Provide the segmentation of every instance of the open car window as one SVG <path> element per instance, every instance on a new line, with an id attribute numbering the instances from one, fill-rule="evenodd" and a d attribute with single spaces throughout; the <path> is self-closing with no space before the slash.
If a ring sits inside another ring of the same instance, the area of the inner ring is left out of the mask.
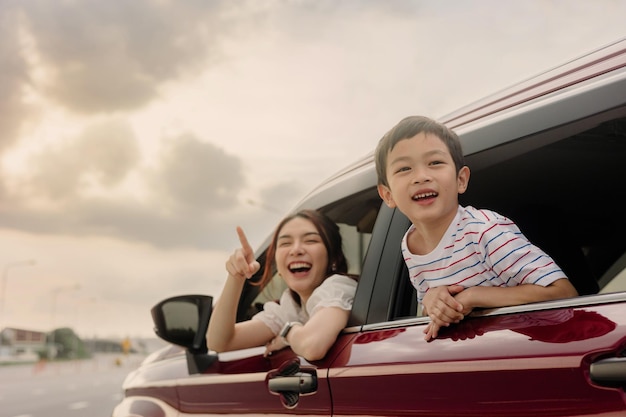
<path id="1" fill-rule="evenodd" d="M 512 219 L 529 240 L 550 255 L 566 274 L 581 296 L 626 291 L 626 241 L 622 238 L 626 232 L 626 225 L 622 220 L 623 206 L 626 190 L 623 186 L 623 162 L 626 157 L 626 108 L 618 108 L 524 138 L 465 157 L 472 172 L 468 191 L 460 197 L 460 204 L 494 210 Z M 420 309 L 415 304 L 415 292 L 408 282 L 408 275 L 405 269 L 398 269 L 399 277 L 395 301 L 400 306 L 392 319 L 402 319 L 414 315 Z"/>
<path id="2" fill-rule="evenodd" d="M 362 271 L 362 264 L 371 239 L 374 223 L 382 202 L 379 197 L 376 188 L 371 188 L 365 191 L 350 196 L 320 209 L 338 225 L 342 236 L 343 250 L 348 263 L 348 274 L 358 279 Z M 265 302 L 278 300 L 287 287 L 284 281 L 278 274 L 274 274 L 271 281 L 254 297 L 246 315 L 247 320 L 262 309 Z M 258 259 L 264 267 L 265 258 L 263 254 Z"/>
<path id="3" fill-rule="evenodd" d="M 468 190 L 461 198 L 461 204 L 494 210 L 514 220 L 529 240 L 549 254 L 563 270 L 581 295 L 588 295 L 608 291 L 602 288 L 620 271 L 624 269 L 624 262 L 617 261 L 626 251 L 626 242 L 623 238 L 626 228 L 622 220 L 623 202 L 626 190 L 623 186 L 623 162 L 626 155 L 626 108 L 619 108 L 538 133 L 468 157 L 472 175 Z M 604 278 L 614 264 L 619 271 L 614 270 Z"/>
<path id="4" fill-rule="evenodd" d="M 460 198 L 460 204 L 494 210 L 514 220 L 528 239 L 549 254 L 564 271 L 581 296 L 626 290 L 626 242 L 621 238 L 626 232 L 626 226 L 621 222 L 622 204 L 626 191 L 622 185 L 623 160 L 626 155 L 626 108 L 619 108 L 508 143 L 466 157 L 472 173 L 469 189 Z M 363 262 L 382 203 L 374 186 L 320 208 L 339 225 L 343 236 L 344 250 L 349 262 L 350 274 L 360 276 Z M 395 297 L 397 308 L 388 318 L 393 319 L 415 316 L 420 307 L 415 304 L 415 293 L 406 276 L 396 277 Z M 254 295 L 252 312 L 257 312 L 264 302 L 278 299 L 285 287 L 278 276 L 262 293 Z M 396 273 L 406 275 L 405 269 L 397 268 Z"/>
<path id="5" fill-rule="evenodd" d="M 599 281 L 600 293 L 626 292 L 626 253 L 624 253 L 603 275 Z"/>

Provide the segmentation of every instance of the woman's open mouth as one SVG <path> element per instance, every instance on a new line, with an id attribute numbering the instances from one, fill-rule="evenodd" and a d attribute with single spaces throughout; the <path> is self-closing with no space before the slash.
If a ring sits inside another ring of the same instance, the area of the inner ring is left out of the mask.
<path id="1" fill-rule="evenodd" d="M 288 265 L 288 267 L 289 271 L 296 275 L 299 274 L 303 274 L 308 272 L 312 267 L 313 266 L 309 263 L 305 262 L 294 262 Z"/>

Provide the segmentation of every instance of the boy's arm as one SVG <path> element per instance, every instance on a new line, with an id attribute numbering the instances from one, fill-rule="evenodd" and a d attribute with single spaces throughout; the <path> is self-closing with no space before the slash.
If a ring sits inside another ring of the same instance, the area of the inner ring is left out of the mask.
<path id="1" fill-rule="evenodd" d="M 578 295 L 577 291 L 567 278 L 561 278 L 547 286 L 543 286 L 534 284 L 525 284 L 509 287 L 492 287 L 482 286 L 470 287 L 459 293 L 454 298 L 463 305 L 463 312 L 479 307 L 484 308 L 489 308 L 518 305 L 542 301 L 565 298 L 574 297 Z"/>
<path id="2" fill-rule="evenodd" d="M 438 287 L 429 289 L 424 298 L 425 313 L 432 319 L 424 331 L 426 341 L 436 338 L 439 328 L 448 326 L 452 323 L 456 323 L 475 308 L 491 308 L 524 304 L 555 299 L 574 297 L 579 294 L 567 278 L 561 278 L 546 286 L 531 284 L 526 284 L 510 287 L 499 287 L 477 286 L 464 289 L 459 286 Z M 449 301 L 451 296 L 458 304 Z"/>
<path id="3" fill-rule="evenodd" d="M 430 288 L 426 292 L 422 301 L 422 314 L 430 317 L 432 321 L 436 322 L 440 326 L 446 326 L 450 323 L 457 322 L 463 319 L 464 315 L 463 313 L 464 307 L 460 301 L 455 298 L 457 294 L 464 290 L 464 287 L 457 285 L 443 286 Z"/>

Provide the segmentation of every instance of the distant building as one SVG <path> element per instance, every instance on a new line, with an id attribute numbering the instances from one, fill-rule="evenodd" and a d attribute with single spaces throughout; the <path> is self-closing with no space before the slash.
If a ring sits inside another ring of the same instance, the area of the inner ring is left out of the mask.
<path id="1" fill-rule="evenodd" d="M 6 362 L 35 361 L 39 359 L 39 352 L 45 351 L 47 333 L 38 331 L 14 328 L 4 328 L 0 333 L 0 362 Z"/>

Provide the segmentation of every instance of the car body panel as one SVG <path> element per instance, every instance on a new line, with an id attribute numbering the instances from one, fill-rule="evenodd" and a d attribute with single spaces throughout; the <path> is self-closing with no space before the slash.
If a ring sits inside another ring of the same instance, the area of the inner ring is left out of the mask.
<path id="1" fill-rule="evenodd" d="M 595 415 L 602 403 L 601 412 L 623 412 L 625 408 L 623 389 L 599 386 L 590 381 L 589 365 L 604 357 L 613 357 L 626 348 L 626 320 L 623 304 L 612 304 L 472 318 L 445 330 L 435 341 L 425 342 L 423 333 L 426 323 L 413 320 L 414 324 L 404 323 L 395 328 L 373 329 L 360 334 L 344 355 L 346 364 L 332 368 L 329 376 L 334 400 L 335 415 L 438 415 L 451 416 L 552 415 Z M 364 392 L 385 392 L 381 395 L 362 396 Z M 594 322 L 592 326 L 581 327 L 581 321 Z M 536 386 L 541 389 L 520 389 Z M 568 380 L 567 389 L 561 383 Z"/>
<path id="2" fill-rule="evenodd" d="M 297 409 L 299 414 L 331 416 L 331 404 L 329 386 L 327 379 L 329 364 L 335 362 L 337 357 L 356 335 L 347 333 L 333 347 L 324 360 L 310 363 L 294 354 L 289 348 L 268 357 L 263 356 L 264 348 L 253 348 L 220 354 L 219 360 L 201 374 L 189 376 L 186 372 L 180 373 L 187 365 L 185 355 L 181 353 L 168 359 L 166 365 L 155 363 L 148 364 L 139 372 L 129 376 L 124 383 L 126 398 L 157 398 L 161 405 L 165 404 L 169 407 L 175 407 L 185 415 L 251 414 L 258 415 L 272 415 L 289 414 L 290 410 L 284 407 L 277 395 L 269 392 L 266 380 L 269 374 L 286 362 L 296 360 L 300 362 L 302 367 L 315 370 L 318 380 L 318 389 L 313 393 L 301 397 Z M 173 379 L 168 379 L 158 375 L 168 366 L 176 369 L 168 375 L 178 375 Z"/>
<path id="3" fill-rule="evenodd" d="M 545 415 L 596 415 L 600 401 L 604 412 L 621 412 L 626 408 L 623 389 L 598 385 L 592 381 L 589 372 L 591 364 L 603 358 L 615 357 L 626 348 L 626 317 L 623 312 L 626 294 L 586 297 L 581 307 L 558 308 L 559 303 L 541 303 L 546 308 L 517 314 L 500 309 L 470 318 L 458 325 L 444 330 L 436 341 L 426 342 L 422 335 L 428 319 L 417 318 L 347 329 L 324 360 L 308 363 L 287 348 L 268 358 L 263 357 L 263 347 L 220 354 L 220 361 L 201 375 L 187 376 L 179 370 L 186 369 L 185 356 L 181 354 L 143 370 L 143 376 L 125 385 L 127 396 L 139 399 L 154 398 L 189 415 L 245 414 L 262 415 L 277 415 L 291 412 L 267 389 L 266 376 L 285 362 L 297 359 L 306 367 L 315 368 L 319 381 L 319 391 L 302 397 L 297 408 L 298 414 L 331 415 L 330 391 L 334 399 L 332 406 L 334 415 L 430 415 L 463 416 L 470 415 L 493 416 L 538 413 Z M 160 376 L 171 366 L 180 378 L 168 380 Z M 539 390 L 510 389 L 514 386 L 541 385 Z M 558 383 L 568 380 L 567 391 Z M 363 392 L 380 393 L 385 395 L 363 395 Z"/>

